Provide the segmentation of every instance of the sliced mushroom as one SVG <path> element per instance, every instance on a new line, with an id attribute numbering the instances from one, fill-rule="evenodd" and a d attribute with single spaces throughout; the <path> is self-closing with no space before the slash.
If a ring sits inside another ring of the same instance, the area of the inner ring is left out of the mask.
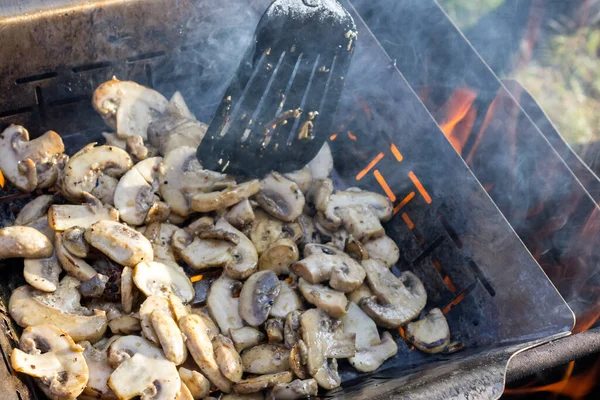
<path id="1" fill-rule="evenodd" d="M 105 140 L 105 144 L 109 146 L 112 146 L 120 148 L 124 150 L 126 150 L 127 144 L 126 139 L 121 138 L 115 133 L 102 132 L 102 135 Z"/>
<path id="2" fill-rule="evenodd" d="M 255 247 L 258 254 L 261 254 L 281 237 L 283 232 L 283 223 L 280 221 L 272 217 L 261 209 L 254 210 L 255 216 L 250 235 L 250 238 Z"/>
<path id="3" fill-rule="evenodd" d="M 186 359 L 188 355 L 184 340 L 176 322 L 175 322 L 170 313 L 163 310 L 157 309 L 152 312 L 150 320 L 165 355 L 167 359 L 178 365 L 182 364 Z"/>
<path id="4" fill-rule="evenodd" d="M 105 290 L 107 284 L 109 280 L 108 276 L 101 274 L 95 274 L 92 278 L 84 282 L 79 286 L 79 290 L 83 297 L 90 298 L 98 298 L 102 296 Z"/>
<path id="5" fill-rule="evenodd" d="M 350 235 L 347 240 L 345 247 L 345 252 L 353 258 L 358 261 L 367 260 L 369 256 L 368 252 L 363 243 L 356 239 Z"/>
<path id="6" fill-rule="evenodd" d="M 110 206 L 105 206 L 100 200 L 85 191 L 82 195 L 86 202 L 85 204 L 76 205 L 70 204 L 56 204 L 51 206 L 48 212 L 48 222 L 51 228 L 57 231 L 63 231 L 75 227 L 87 228 L 94 223 L 103 220 L 118 221 L 119 217 L 117 210 Z"/>
<path id="7" fill-rule="evenodd" d="M 36 229 L 30 227 L 20 226 L 13 226 L 0 229 L 0 259 L 15 258 L 46 258 L 51 257 L 54 251 L 54 247 L 48 238 Z"/>
<path id="8" fill-rule="evenodd" d="M 139 311 L 139 315 L 142 331 L 145 338 L 159 345 L 159 339 L 156 332 L 153 327 L 151 317 L 152 312 L 156 310 L 162 310 L 170 313 L 170 305 L 168 300 L 166 297 L 158 296 L 149 296 L 141 305 Z"/>
<path id="9" fill-rule="evenodd" d="M 301 278 L 299 281 L 299 289 L 306 301 L 325 311 L 334 318 L 341 318 L 346 314 L 348 306 L 348 301 L 344 293 L 330 288 L 320 284 L 311 284 Z"/>
<path id="10" fill-rule="evenodd" d="M 132 161 L 127 152 L 119 148 L 105 145 L 94 147 L 95 143 L 90 143 L 74 155 L 69 161 L 64 170 L 61 185 L 61 191 L 66 198 L 73 201 L 84 201 L 84 192 L 90 193 L 104 203 L 113 204 L 114 192 L 118 183 L 118 179 L 132 167 Z"/>
<path id="11" fill-rule="evenodd" d="M 25 280 L 36 289 L 45 292 L 54 292 L 57 288 L 59 281 L 59 276 L 62 269 L 55 254 L 54 253 L 51 257 L 38 259 L 24 259 L 24 269 L 23 271 Z"/>
<path id="12" fill-rule="evenodd" d="M 251 223 L 255 219 L 255 215 L 249 200 L 247 199 L 243 199 L 238 203 L 230 208 L 225 214 L 225 218 L 230 224 L 238 229 L 240 229 Z"/>
<path id="13" fill-rule="evenodd" d="M 293 373 L 297 377 L 301 379 L 306 379 L 310 377 L 307 367 L 307 357 L 308 351 L 305 343 L 301 339 L 290 349 L 290 368 Z"/>
<path id="14" fill-rule="evenodd" d="M 57 257 L 65 271 L 82 282 L 88 281 L 88 280 L 93 278 L 97 273 L 95 269 L 84 260 L 71 254 L 66 248 L 63 243 L 63 233 L 59 232 L 56 232 L 55 237 L 55 248 Z"/>
<path id="15" fill-rule="evenodd" d="M 229 263 L 233 262 L 232 248 L 236 245 L 229 240 L 215 239 L 202 239 L 183 229 L 179 229 L 173 234 L 172 241 L 172 246 L 177 255 L 187 263 L 191 267 L 199 271 L 216 267 L 222 267 Z"/>
<path id="16" fill-rule="evenodd" d="M 344 191 L 339 191 L 331 195 L 325 211 L 325 216 L 331 223 L 337 227 L 341 226 L 343 216 L 341 213 L 342 209 L 357 207 L 365 207 L 371 211 L 380 221 L 388 221 L 392 216 L 392 203 L 388 198 L 379 194 L 372 192 L 357 190 L 348 190 Z M 350 215 L 354 217 L 354 212 Z M 354 237 L 359 237 L 355 233 Z"/>
<path id="17" fill-rule="evenodd" d="M 284 174 L 284 177 L 296 183 L 302 192 L 306 193 L 310 187 L 313 181 L 313 177 L 311 169 L 307 166 L 299 170 Z"/>
<path id="18" fill-rule="evenodd" d="M 80 284 L 77 279 L 67 276 L 59 284 L 55 292 L 51 293 L 40 292 L 27 285 L 19 287 L 12 292 L 9 303 L 9 312 L 17 324 L 22 327 L 51 323 L 62 328 L 76 341 L 86 340 L 93 343 L 99 340 L 105 333 L 107 326 L 107 321 L 105 312 L 98 310 L 91 310 L 80 305 L 81 296 L 77 288 Z"/>
<path id="19" fill-rule="evenodd" d="M 379 219 L 371 209 L 365 206 L 355 206 L 343 208 L 337 212 L 342 220 L 344 229 L 348 232 L 348 234 L 363 242 L 373 239 L 381 237 L 385 235 L 385 231 Z"/>
<path id="20" fill-rule="evenodd" d="M 149 262 L 153 260 L 153 251 L 152 246 L 148 239 L 135 230 L 123 224 L 112 221 L 105 220 L 94 223 L 86 229 L 85 238 L 89 244 L 99 250 L 114 261 L 124 266 L 134 267 L 140 262 L 145 261 Z"/>
<path id="21" fill-rule="evenodd" d="M 147 296 L 155 295 L 167 297 L 172 293 L 179 297 L 183 301 L 188 302 L 192 300 L 194 296 L 194 291 L 193 286 L 189 279 L 182 270 L 162 263 L 150 261 L 142 261 L 134 268 L 133 279 L 138 289 Z"/>
<path id="22" fill-rule="evenodd" d="M 114 368 L 116 368 L 136 354 L 140 354 L 149 359 L 166 360 L 164 353 L 156 345 L 145 339 L 138 336 L 131 335 L 127 336 L 122 336 L 113 341 L 107 349 L 107 355 L 109 364 Z"/>
<path id="23" fill-rule="evenodd" d="M 319 236 L 322 242 L 327 244 L 340 250 L 345 250 L 345 245 L 348 239 L 348 233 L 345 229 L 341 228 L 335 228 L 332 230 L 325 228 L 322 224 L 322 222 L 319 217 L 323 216 L 324 213 L 318 212 L 315 221 L 315 227 L 319 234 Z"/>
<path id="24" fill-rule="evenodd" d="M 397 354 L 398 346 L 388 332 L 384 332 L 381 339 L 380 338 L 376 325 L 356 304 L 351 303 L 349 309 L 348 314 L 342 318 L 344 332 L 355 334 L 356 338 L 356 355 L 349 358 L 350 364 L 359 371 L 364 372 L 372 372 L 378 368 L 389 358 Z"/>
<path id="25" fill-rule="evenodd" d="M 233 393 L 221 395 L 218 400 L 264 400 L 265 398 L 261 390 L 259 392 L 244 394 Z M 206 400 L 216 400 L 218 399 L 207 397 Z"/>
<path id="26" fill-rule="evenodd" d="M 139 319 L 133 315 L 122 315 L 109 320 L 108 324 L 110 329 L 113 334 L 120 334 L 129 335 L 137 333 L 141 330 L 141 324 Z"/>
<path id="27" fill-rule="evenodd" d="M 46 215 L 49 208 L 52 204 L 55 198 L 51 195 L 40 195 L 32 200 L 23 207 L 19 213 L 15 220 L 14 225 L 23 226 L 27 225 L 37 219 L 41 217 Z"/>
<path id="28" fill-rule="evenodd" d="M 312 243 L 320 243 L 320 238 L 314 220 L 309 215 L 303 214 L 298 218 L 297 222 L 301 227 L 302 231 L 302 235 L 298 242 L 299 249 L 304 249 L 305 245 Z"/>
<path id="29" fill-rule="evenodd" d="M 310 215 L 314 215 L 317 211 L 321 212 L 325 212 L 330 198 L 334 190 L 334 186 L 332 180 L 328 178 L 324 178 L 313 182 L 306 195 L 306 199 L 307 205 L 306 210 Z"/>
<path id="30" fill-rule="evenodd" d="M 133 159 L 138 161 L 147 159 L 150 155 L 154 155 L 157 153 L 157 149 L 153 149 L 149 150 L 144 143 L 144 138 L 135 134 L 134 136 L 128 136 L 126 140 L 126 150 L 133 158 Z"/>
<path id="31" fill-rule="evenodd" d="M 381 261 L 389 268 L 396 264 L 400 256 L 399 248 L 393 240 L 387 236 L 383 236 L 379 238 L 367 241 L 364 245 L 365 248 L 368 252 L 370 258 Z"/>
<path id="32" fill-rule="evenodd" d="M 329 145 L 326 141 L 320 150 L 314 158 L 306 166 L 312 171 L 313 180 L 317 180 L 322 179 L 329 177 L 333 169 L 333 157 Z"/>
<path id="33" fill-rule="evenodd" d="M 133 269 L 130 267 L 124 267 L 121 274 L 121 305 L 125 313 L 129 313 L 132 312 L 134 300 L 136 296 L 136 288 L 134 284 L 133 277 Z"/>
<path id="34" fill-rule="evenodd" d="M 83 396 L 87 396 L 98 399 L 107 400 L 117 400 L 116 394 L 108 387 L 107 380 L 114 369 L 109 365 L 107 357 L 107 349 L 113 341 L 119 338 L 117 335 L 110 338 L 105 338 L 93 345 L 86 341 L 79 343 L 84 349 L 83 355 L 89 370 L 89 378 L 86 386 L 83 392 Z"/>
<path id="35" fill-rule="evenodd" d="M 154 223 L 147 226 L 144 235 L 151 241 L 154 254 L 154 260 L 172 265 L 177 265 L 172 247 L 172 238 L 174 234 L 179 228 L 175 225 L 167 223 Z"/>
<path id="36" fill-rule="evenodd" d="M 167 360 L 149 358 L 139 353 L 120 364 L 110 376 L 108 380 L 108 384 L 120 399 L 130 399 L 140 395 L 143 398 L 166 400 L 175 399 L 180 390 L 181 382 L 179 375 L 174 363 Z"/>
<path id="37" fill-rule="evenodd" d="M 207 332 L 208 329 L 202 318 L 197 315 L 191 314 L 181 318 L 179 322 L 179 327 L 185 338 L 188 349 L 194 360 L 201 370 L 204 375 L 217 387 L 222 391 L 226 393 L 231 392 L 232 388 L 231 382 L 222 374 L 216 361 L 211 339 Z"/>
<path id="38" fill-rule="evenodd" d="M 82 258 L 87 258 L 89 251 L 89 247 L 88 243 L 84 239 L 85 228 L 76 226 L 71 228 L 66 229 L 61 236 L 63 245 L 67 251 L 77 257 Z"/>
<path id="39" fill-rule="evenodd" d="M 269 399 L 286 400 L 309 398 L 318 395 L 318 385 L 315 379 L 299 380 L 297 379 L 288 384 L 284 384 L 282 383 L 275 385 L 271 391 Z"/>
<path id="40" fill-rule="evenodd" d="M 278 343 L 283 341 L 284 337 L 284 320 L 279 318 L 272 318 L 265 321 L 264 328 L 267 333 L 268 341 L 270 343 Z"/>
<path id="41" fill-rule="evenodd" d="M 259 258 L 258 265 L 258 270 L 270 270 L 274 272 L 278 275 L 289 275 L 291 265 L 299 259 L 299 253 L 296 245 L 291 239 L 279 239 L 262 253 Z"/>
<path id="42" fill-rule="evenodd" d="M 265 335 L 261 332 L 255 328 L 251 327 L 241 327 L 243 328 L 233 329 L 229 330 L 229 334 L 234 344 L 237 351 L 240 352 L 248 348 L 254 347 L 264 341 Z"/>
<path id="43" fill-rule="evenodd" d="M 286 318 L 284 328 L 284 339 L 286 347 L 291 348 L 301 339 L 300 328 L 300 319 L 301 311 L 296 310 L 289 313 Z"/>
<path id="44" fill-rule="evenodd" d="M 45 188 L 53 185 L 57 176 L 57 156 L 65 151 L 61 137 L 55 131 L 49 131 L 35 140 L 29 140 L 29 132 L 21 126 L 11 125 L 0 134 L 0 169 L 5 177 L 16 187 L 20 190 L 28 193 L 37 188 Z"/>
<path id="45" fill-rule="evenodd" d="M 170 293 L 168 297 L 170 310 L 173 318 L 177 323 L 180 318 L 184 316 L 189 314 L 189 306 L 185 306 L 180 298 L 172 293 Z"/>
<path id="46" fill-rule="evenodd" d="M 197 308 L 191 310 L 191 314 L 192 313 L 199 316 L 203 321 L 207 329 L 207 333 L 212 341 L 213 337 L 220 333 L 220 329 L 217 325 L 208 314 L 206 309 L 201 309 Z"/>
<path id="47" fill-rule="evenodd" d="M 272 172 L 260 181 L 261 191 L 256 197 L 256 200 L 263 209 L 273 216 L 283 221 L 290 222 L 301 216 L 305 202 L 304 195 L 296 183 L 284 177 L 276 172 Z"/>
<path id="48" fill-rule="evenodd" d="M 200 372 L 188 369 L 189 368 L 179 367 L 179 375 L 182 382 L 186 385 L 190 392 L 194 400 L 199 400 L 204 398 L 208 396 L 210 392 L 210 383 Z"/>
<path id="49" fill-rule="evenodd" d="M 42 217 L 38 218 L 31 222 L 26 225 L 26 226 L 37 230 L 45 236 L 51 241 L 55 240 L 54 239 L 55 233 L 53 229 L 49 225 L 47 215 Z"/>
<path id="50" fill-rule="evenodd" d="M 199 193 L 193 196 L 191 200 L 191 209 L 197 212 L 207 212 L 230 207 L 256 194 L 261 190 L 261 186 L 259 180 L 252 180 L 233 186 L 229 187 L 221 191 L 206 193 Z"/>
<path id="51" fill-rule="evenodd" d="M 239 312 L 239 298 L 234 296 L 241 292 L 242 283 L 232 279 L 223 274 L 211 285 L 207 301 L 207 305 L 211 315 L 217 323 L 222 332 L 228 333 L 231 330 L 242 328 L 244 324 Z"/>
<path id="52" fill-rule="evenodd" d="M 395 328 L 405 324 L 419 315 L 425 306 L 427 299 L 427 294 L 422 283 L 416 275 L 409 271 L 403 272 L 399 278 L 392 274 L 382 262 L 370 259 L 363 261 L 362 265 L 365 269 L 369 285 L 375 296 L 362 299 L 359 304 L 365 313 L 375 321 L 378 326 L 389 328 Z"/>
<path id="53" fill-rule="evenodd" d="M 286 318 L 289 313 L 295 310 L 300 310 L 304 309 L 302 300 L 296 289 L 292 287 L 290 283 L 286 281 L 280 281 L 280 292 L 270 310 L 270 316 L 276 318 Z"/>
<path id="54" fill-rule="evenodd" d="M 196 148 L 183 146 L 175 149 L 166 154 L 159 169 L 159 182 L 161 195 L 164 200 L 170 207 L 172 212 L 184 217 L 190 215 L 193 211 L 191 208 L 191 198 L 196 194 L 200 192 L 207 192 L 224 189 L 235 184 L 234 180 L 226 175 L 211 171 L 204 170 L 196 158 Z"/>
<path id="55" fill-rule="evenodd" d="M 276 344 L 264 344 L 250 348 L 242 353 L 241 358 L 243 364 L 244 372 L 252 374 L 261 374 L 261 375 L 287 371 L 290 369 L 290 351 L 285 346 Z"/>
<path id="56" fill-rule="evenodd" d="M 34 377 L 38 385 L 50 399 L 76 399 L 83 391 L 89 378 L 89 371 L 83 354 L 83 348 L 75 343 L 71 337 L 65 332 L 52 325 L 45 324 L 26 328 L 20 339 L 20 349 L 13 349 L 11 355 L 11 365 L 14 370 Z"/>
<path id="57" fill-rule="evenodd" d="M 414 344 L 421 351 L 431 354 L 436 354 L 444 351 L 448 346 L 450 342 L 450 330 L 446 318 L 439 308 L 434 308 L 421 319 L 408 323 L 404 329 L 407 340 Z"/>
<path id="58" fill-rule="evenodd" d="M 285 384 L 291 382 L 293 378 L 292 372 L 286 371 L 273 374 L 263 375 L 242 380 L 234 385 L 235 392 L 239 394 L 244 394 L 255 393 L 278 384 Z"/>
<path id="59" fill-rule="evenodd" d="M 170 116 L 174 117 L 187 118 L 185 119 L 195 120 L 196 118 L 193 114 L 189 109 L 183 97 L 179 91 L 176 91 L 169 100 L 166 111 Z"/>
<path id="60" fill-rule="evenodd" d="M 241 317 L 251 326 L 258 326 L 264 323 L 267 319 L 272 305 L 280 290 L 280 283 L 276 275 L 271 271 L 260 271 L 252 275 L 244 284 L 240 294 L 239 311 Z"/>
<path id="61" fill-rule="evenodd" d="M 215 355 L 216 361 L 222 374 L 232 382 L 238 382 L 241 380 L 244 370 L 242 366 L 242 360 L 233 343 L 229 338 L 219 334 L 212 339 L 212 343 Z"/>
<path id="62" fill-rule="evenodd" d="M 140 136 L 144 139 L 148 138 L 147 131 L 151 122 L 159 118 L 165 111 L 169 102 L 158 92 L 131 81 L 120 81 L 113 77 L 113 79 L 105 82 L 96 88 L 92 101 L 94 108 L 109 126 L 115 130 L 120 137 Z"/>
<path id="63" fill-rule="evenodd" d="M 230 251 L 233 257 L 233 261 L 226 264 L 224 270 L 227 275 L 234 279 L 246 279 L 257 270 L 258 255 L 252 242 L 241 232 L 229 224 L 224 218 L 220 218 L 217 222 L 215 226 L 216 229 L 231 233 L 237 235 L 239 238 L 239 243 Z"/>
<path id="64" fill-rule="evenodd" d="M 141 225 L 145 222 L 151 209 L 157 205 L 160 199 L 155 193 L 158 189 L 158 169 L 163 159 L 160 157 L 153 157 L 141 161 L 123 175 L 117 185 L 114 195 L 114 202 L 115 206 L 119 211 L 121 219 L 128 224 L 136 226 Z M 154 209 L 154 213 L 158 212 Z"/>
<path id="65" fill-rule="evenodd" d="M 364 280 L 366 275 L 362 266 L 356 261 L 342 251 L 330 246 L 315 244 L 307 244 L 304 249 L 305 258 L 296 263 L 292 267 L 292 271 L 310 283 L 316 284 L 328 280 L 331 287 L 344 292 L 351 292 L 360 286 Z"/>
<path id="66" fill-rule="evenodd" d="M 360 287 L 355 290 L 351 292 L 346 294 L 348 300 L 352 302 L 352 303 L 359 304 L 360 302 L 363 298 L 368 298 L 374 295 L 373 294 L 373 293 L 370 289 L 367 283 L 363 283 Z"/>

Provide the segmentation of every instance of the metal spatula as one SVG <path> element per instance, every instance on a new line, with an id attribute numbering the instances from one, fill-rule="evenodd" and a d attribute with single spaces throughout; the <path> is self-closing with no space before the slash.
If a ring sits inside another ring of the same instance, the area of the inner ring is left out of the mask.
<path id="1" fill-rule="evenodd" d="M 275 0 L 262 17 L 255 31 L 255 38 L 241 62 L 197 152 L 197 156 L 204 168 L 243 177 L 260 177 L 272 170 L 284 173 L 301 168 L 315 156 L 330 133 L 330 129 L 353 53 L 357 32 L 353 19 L 337 0 Z"/>

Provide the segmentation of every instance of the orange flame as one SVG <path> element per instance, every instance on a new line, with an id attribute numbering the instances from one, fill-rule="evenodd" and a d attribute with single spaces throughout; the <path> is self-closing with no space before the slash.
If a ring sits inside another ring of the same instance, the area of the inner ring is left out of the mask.
<path id="1" fill-rule="evenodd" d="M 443 132 L 457 152 L 462 153 L 465 144 L 473 127 L 477 114 L 477 112 L 473 104 L 477 96 L 476 92 L 467 88 L 458 88 L 451 96 L 441 109 L 441 114 L 443 119 L 440 123 L 440 127 Z"/>

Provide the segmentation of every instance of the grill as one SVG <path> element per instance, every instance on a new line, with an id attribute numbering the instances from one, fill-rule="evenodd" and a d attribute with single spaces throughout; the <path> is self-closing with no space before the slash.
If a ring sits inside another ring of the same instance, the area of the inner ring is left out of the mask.
<path id="1" fill-rule="evenodd" d="M 448 141 L 413 89 L 419 89 L 401 63 L 398 68 L 372 35 L 354 8 L 348 4 L 361 34 L 329 141 L 335 160 L 334 178 L 339 187 L 358 186 L 388 195 L 394 201 L 395 215 L 385 228 L 401 249 L 400 269 L 410 269 L 421 278 L 429 294 L 428 307 L 444 308 L 454 338 L 466 346 L 462 351 L 449 355 L 429 356 L 410 349 L 397 333 L 398 354 L 373 374 L 358 374 L 348 366 L 340 365 L 343 387 L 326 394 L 339 398 L 387 398 L 391 396 L 432 399 L 464 396 L 475 399 L 498 398 L 503 390 L 507 363 L 516 352 L 567 335 L 574 324 L 573 314 L 477 179 Z M 90 107 L 92 89 L 114 75 L 148 85 L 168 96 L 179 89 L 200 121 L 209 121 L 260 17 L 270 1 L 212 0 L 146 2 L 131 0 L 91 1 L 61 0 L 30 9 L 23 5 L 5 8 L 0 19 L 0 77 L 0 127 L 12 123 L 24 125 L 35 137 L 50 128 L 60 132 L 70 155 L 87 142 L 98 140 L 105 125 Z M 6 262 L 2 269 L 0 314 L 4 322 L 0 339 L 5 365 L 0 365 L 0 389 L 5 399 L 36 399 L 36 391 L 28 380 L 21 380 L 11 372 L 8 356 L 18 334 L 6 313 L 7 294 L 20 283 L 22 265 Z M 2 225 L 9 225 L 14 218 L 12 209 L 28 199 L 2 198 Z"/>

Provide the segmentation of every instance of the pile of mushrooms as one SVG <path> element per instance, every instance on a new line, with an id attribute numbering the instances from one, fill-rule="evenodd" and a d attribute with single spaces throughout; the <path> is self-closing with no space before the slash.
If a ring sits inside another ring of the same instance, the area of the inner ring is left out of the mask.
<path id="1" fill-rule="evenodd" d="M 337 359 L 345 359 L 360 372 L 372 372 L 397 353 L 399 336 L 381 329 L 403 327 L 406 339 L 424 352 L 437 353 L 447 349 L 451 335 L 444 314 L 434 308 L 420 319 L 428 297 L 420 280 L 409 271 L 397 277 L 389 269 L 398 262 L 400 251 L 381 225 L 392 217 L 392 204 L 385 196 L 355 188 L 336 191 L 329 176 L 334 164 L 327 144 L 304 169 L 287 174 L 272 172 L 260 180 L 238 182 L 231 176 L 203 169 L 194 155 L 206 129 L 189 110 L 179 92 L 168 100 L 152 89 L 114 79 L 97 88 L 93 100 L 95 108 L 115 133 L 105 133 L 107 144 L 90 143 L 70 158 L 65 154 L 61 138 L 53 131 L 29 142 L 26 129 L 11 125 L 0 137 L 0 168 L 10 182 L 23 191 L 53 187 L 49 194 L 39 196 L 23 207 L 13 226 L 0 229 L 0 259 L 23 258 L 26 284 L 13 291 L 9 304 L 10 315 L 24 330 L 18 346 L 10 356 L 13 369 L 31 376 L 50 399 L 203 399 L 220 390 L 222 398 L 258 398 L 289 399 L 316 396 L 319 387 L 329 390 L 341 385 Z"/>

